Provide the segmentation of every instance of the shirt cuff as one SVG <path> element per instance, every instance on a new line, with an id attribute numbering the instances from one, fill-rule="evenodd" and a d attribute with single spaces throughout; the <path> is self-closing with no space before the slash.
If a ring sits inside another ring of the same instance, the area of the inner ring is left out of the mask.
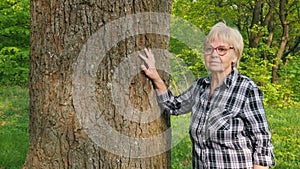
<path id="1" fill-rule="evenodd" d="M 163 93 L 157 94 L 157 99 L 159 103 L 165 102 L 166 101 L 170 99 L 169 91 L 170 92 L 168 89 L 165 93 Z M 158 93 L 157 91 L 156 93 Z"/>
<path id="2" fill-rule="evenodd" d="M 275 167 L 276 163 L 276 161 L 274 153 L 271 149 L 266 148 L 262 147 L 262 148 L 257 149 L 255 153 L 254 151 L 253 157 L 254 161 L 254 165 L 255 164 L 263 166 L 266 166 Z"/>

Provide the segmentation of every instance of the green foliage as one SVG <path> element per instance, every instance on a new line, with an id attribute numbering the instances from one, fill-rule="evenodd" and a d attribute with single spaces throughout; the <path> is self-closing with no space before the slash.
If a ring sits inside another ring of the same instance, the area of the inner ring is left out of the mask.
<path id="1" fill-rule="evenodd" d="M 1 0 L 0 3 L 0 40 L 1 38 L 0 45 L 0 49 L 4 47 L 28 48 L 30 44 L 29 40 L 30 30 L 30 4 L 29 0 Z"/>
<path id="2" fill-rule="evenodd" d="M 300 88 L 299 84 L 300 80 L 300 69 L 298 65 L 300 62 L 300 58 L 296 57 L 290 56 L 286 58 L 287 60 L 285 66 L 281 61 L 280 64 L 281 68 L 279 72 L 279 83 L 275 84 L 271 83 L 272 75 L 272 71 L 273 63 L 264 57 L 269 57 L 274 58 L 277 52 L 275 48 L 269 48 L 263 44 L 259 44 L 262 45 L 260 48 L 246 48 L 240 64 L 240 73 L 245 75 L 251 78 L 257 83 L 264 94 L 264 101 L 265 105 L 269 107 L 274 106 L 281 108 L 288 108 L 293 107 L 298 104 L 300 100 L 299 97 Z"/>
<path id="3" fill-rule="evenodd" d="M 29 66 L 30 64 L 29 53 L 28 49 L 23 51 L 15 47 L 4 47 L 0 52 L 0 85 L 17 85 L 22 86 L 27 85 L 28 81 Z"/>
<path id="4" fill-rule="evenodd" d="M 0 85 L 27 85 L 28 81 L 29 63 L 29 49 L 30 43 L 29 39 L 30 31 L 30 4 L 29 0 L 2 0 L 0 3 L 0 60 Z"/>
<path id="5" fill-rule="evenodd" d="M 279 79 L 279 84 L 280 84 L 285 88 L 289 90 L 291 91 L 283 96 L 286 98 L 292 99 L 294 102 L 300 103 L 300 69 L 299 65 L 300 61 L 300 57 L 298 56 L 290 56 L 290 55 L 285 59 L 287 59 L 286 63 L 282 65 L 280 70 L 279 73 L 280 78 Z M 279 89 L 282 90 L 282 89 L 283 88 Z"/>
<path id="6" fill-rule="evenodd" d="M 189 72 L 190 71 L 196 76 L 200 76 L 206 74 L 207 74 L 207 72 L 204 65 L 204 58 L 201 56 L 199 56 L 199 52 L 197 50 L 193 50 L 189 49 L 186 45 L 179 41 L 175 39 L 171 38 L 169 49 L 174 55 L 175 53 L 175 58 L 177 58 L 185 63 L 185 66 L 189 68 Z M 177 66 L 177 64 L 171 64 L 171 69 Z"/>
<path id="7" fill-rule="evenodd" d="M 273 64 L 272 64 L 266 60 L 265 60 L 261 57 L 260 56 L 260 50 L 259 52 L 257 48 L 250 48 L 249 50 L 247 47 L 244 51 L 243 55 L 239 64 L 239 71 L 240 73 L 249 77 L 253 80 L 259 85 L 263 85 L 269 83 L 270 83 L 272 76 L 271 71 Z"/>

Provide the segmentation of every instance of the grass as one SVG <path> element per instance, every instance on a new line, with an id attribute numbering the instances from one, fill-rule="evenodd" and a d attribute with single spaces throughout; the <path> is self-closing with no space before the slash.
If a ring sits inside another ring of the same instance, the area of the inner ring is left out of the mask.
<path id="1" fill-rule="evenodd" d="M 24 89 L 20 87 L 0 87 L 0 169 L 21 169 L 25 160 L 29 146 L 28 125 L 29 122 L 28 117 L 29 98 L 28 89 Z M 286 110 L 271 108 L 266 109 L 271 132 L 273 133 L 273 143 L 277 160 L 277 165 L 274 169 L 293 169 L 300 168 L 300 108 L 286 109 Z M 172 117 L 173 136 L 173 140 L 177 140 L 178 144 L 174 145 L 172 152 L 172 169 L 191 169 L 191 143 L 189 139 L 188 130 L 189 116 L 184 116 Z"/>
<path id="2" fill-rule="evenodd" d="M 29 109 L 28 111 L 29 99 L 28 90 L 18 87 L 2 87 L 0 90 L 0 168 L 9 169 L 20 169 L 22 166 L 25 160 L 29 145 L 28 126 L 28 115 Z"/>
<path id="3" fill-rule="evenodd" d="M 273 144 L 275 148 L 275 153 L 277 160 L 277 168 L 284 169 L 299 169 L 300 167 L 300 112 L 300 108 L 293 109 L 287 109 L 283 111 L 278 110 L 274 109 L 267 109 L 268 113 L 269 126 L 273 135 L 272 138 Z"/>

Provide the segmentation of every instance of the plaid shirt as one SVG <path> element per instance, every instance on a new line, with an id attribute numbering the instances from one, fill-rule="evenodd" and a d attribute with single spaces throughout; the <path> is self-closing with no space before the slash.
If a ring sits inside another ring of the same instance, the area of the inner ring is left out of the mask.
<path id="1" fill-rule="evenodd" d="M 209 96 L 211 77 L 198 78 L 189 89 L 180 95 L 175 97 L 170 90 L 168 92 L 158 96 L 158 102 L 173 115 L 178 115 L 191 112 L 190 136 L 193 144 L 193 168 L 198 169 L 206 168 L 231 169 L 253 169 L 253 164 L 265 166 L 275 166 L 275 157 L 273 151 L 273 146 L 271 142 L 271 134 L 269 130 L 262 101 L 262 93 L 254 82 L 248 78 L 239 74 L 235 67 L 231 74 L 225 80 L 221 86 L 215 89 L 210 98 Z"/>

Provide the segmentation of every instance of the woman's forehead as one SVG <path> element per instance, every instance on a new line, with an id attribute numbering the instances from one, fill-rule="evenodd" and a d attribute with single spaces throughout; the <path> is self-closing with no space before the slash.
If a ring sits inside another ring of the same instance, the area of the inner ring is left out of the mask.
<path id="1" fill-rule="evenodd" d="M 227 46 L 230 44 L 228 42 L 223 40 L 217 39 L 214 40 L 207 43 L 209 44 L 206 45 L 219 46 Z"/>
<path id="2" fill-rule="evenodd" d="M 207 42 L 208 44 L 217 43 L 222 43 L 228 45 L 232 44 L 229 42 L 231 40 L 228 38 L 224 37 L 224 35 L 216 34 L 210 37 L 209 38 Z"/>

